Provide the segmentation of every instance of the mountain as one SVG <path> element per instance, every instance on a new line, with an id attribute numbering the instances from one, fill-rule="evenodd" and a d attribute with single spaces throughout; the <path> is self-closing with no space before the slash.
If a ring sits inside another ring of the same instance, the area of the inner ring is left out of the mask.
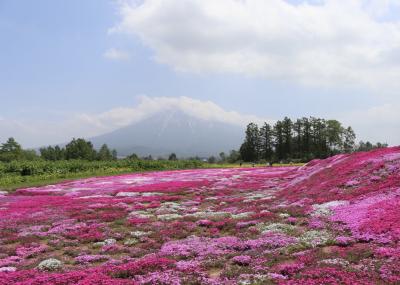
<path id="1" fill-rule="evenodd" d="M 196 156 L 205 157 L 218 154 L 222 151 L 227 152 L 233 149 L 238 149 L 244 138 L 244 129 L 238 126 L 222 122 L 205 120 L 194 117 L 187 114 L 182 111 L 165 111 L 156 114 L 146 119 L 141 121 L 102 135 L 90 138 L 96 148 L 100 147 L 104 143 L 117 150 L 119 155 L 124 156 L 135 153 L 140 156 L 151 155 L 154 157 L 159 156 L 166 156 L 173 152 L 182 157 Z"/>

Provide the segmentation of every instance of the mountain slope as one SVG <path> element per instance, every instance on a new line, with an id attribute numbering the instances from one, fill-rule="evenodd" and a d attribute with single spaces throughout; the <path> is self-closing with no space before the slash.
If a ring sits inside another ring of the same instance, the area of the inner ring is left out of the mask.
<path id="1" fill-rule="evenodd" d="M 107 143 L 109 147 L 117 149 L 119 155 L 128 155 L 132 153 L 143 155 L 164 156 L 174 152 L 179 156 L 206 156 L 215 155 L 222 151 L 226 152 L 232 149 L 237 149 L 240 145 L 244 136 L 244 131 L 242 127 L 220 122 L 203 120 L 188 115 L 181 111 L 167 111 L 155 115 L 142 121 L 122 128 L 90 139 L 97 148 L 103 143 Z"/>

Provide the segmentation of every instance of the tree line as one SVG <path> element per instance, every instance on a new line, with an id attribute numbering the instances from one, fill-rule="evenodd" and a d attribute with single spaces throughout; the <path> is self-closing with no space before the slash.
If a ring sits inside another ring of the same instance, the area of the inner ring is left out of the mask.
<path id="1" fill-rule="evenodd" d="M 286 117 L 282 121 L 278 121 L 272 126 L 266 122 L 260 127 L 254 123 L 248 124 L 244 141 L 239 150 L 232 150 L 226 155 L 223 151 L 217 156 L 211 156 L 207 158 L 197 156 L 187 158 L 183 160 L 193 160 L 211 163 L 235 163 L 243 161 L 248 162 L 277 162 L 282 161 L 305 162 L 315 158 L 323 158 L 340 153 L 346 153 L 356 151 L 368 151 L 375 148 L 388 147 L 385 143 L 372 144 L 368 141 L 360 141 L 358 145 L 355 144 L 356 135 L 351 127 L 344 128 L 337 120 L 326 120 L 312 117 L 298 119 L 294 121 Z M 105 143 L 97 151 L 91 142 L 81 138 L 71 140 L 65 147 L 55 146 L 42 147 L 38 151 L 25 149 L 12 137 L 0 145 L 0 162 L 42 160 L 51 161 L 74 160 L 99 161 L 112 161 L 118 159 L 116 149 L 110 149 Z M 164 160 L 174 161 L 181 160 L 175 153 L 171 153 L 167 158 L 159 157 L 155 159 L 150 155 L 141 158 L 134 153 L 124 158 L 128 160 Z"/>
<path id="2" fill-rule="evenodd" d="M 103 144 L 98 151 L 94 147 L 92 143 L 82 138 L 77 139 L 73 138 L 66 146 L 62 148 L 58 146 L 54 146 L 43 147 L 39 149 L 40 155 L 41 158 L 52 161 L 65 160 L 79 159 L 92 161 L 97 160 L 103 161 L 116 160 L 117 158 L 117 151 L 114 149 L 111 150 L 107 145 L 108 144 Z"/>
<path id="3" fill-rule="evenodd" d="M 53 146 L 43 147 L 39 149 L 39 154 L 34 150 L 25 150 L 15 139 L 11 137 L 6 142 L 1 144 L 0 149 L 0 161 L 6 162 L 28 160 L 26 161 L 42 159 L 49 161 L 72 160 L 81 160 L 96 161 L 94 160 L 103 161 L 117 160 L 117 151 L 114 149 L 112 150 L 104 143 L 99 150 L 96 150 L 91 142 L 81 138 L 71 140 L 65 147 Z"/>
<path id="4" fill-rule="evenodd" d="M 102 145 L 99 150 L 96 150 L 91 142 L 81 138 L 75 139 L 74 137 L 65 147 L 55 146 L 49 146 L 40 148 L 38 152 L 34 150 L 25 150 L 15 139 L 11 137 L 4 143 L 0 145 L 0 162 L 23 161 L 43 160 L 50 161 L 76 160 L 95 161 L 112 161 L 118 159 L 117 151 L 114 149 L 110 149 L 106 143 Z M 154 159 L 151 155 L 140 157 L 137 154 L 133 153 L 130 155 L 125 157 L 126 160 L 147 160 L 145 161 L 162 160 L 176 161 L 180 160 L 175 153 L 171 153 L 167 158 L 161 157 Z M 197 157 L 191 157 L 184 160 L 195 160 L 199 161 L 203 159 Z"/>
<path id="5" fill-rule="evenodd" d="M 345 127 L 337 120 L 327 120 L 320 118 L 312 117 L 308 118 L 304 117 L 293 121 L 286 116 L 283 120 L 279 120 L 273 125 L 266 122 L 260 127 L 254 123 L 248 124 L 245 133 L 245 138 L 243 143 L 240 148 L 240 157 L 243 161 L 250 162 L 262 161 L 269 162 L 291 161 L 298 162 L 306 162 L 316 158 L 324 158 L 341 153 L 349 153 L 355 151 L 365 151 L 380 147 L 385 147 L 388 145 L 380 143 L 376 144 L 360 142 L 360 145 L 355 145 L 356 135 L 351 126 Z"/>

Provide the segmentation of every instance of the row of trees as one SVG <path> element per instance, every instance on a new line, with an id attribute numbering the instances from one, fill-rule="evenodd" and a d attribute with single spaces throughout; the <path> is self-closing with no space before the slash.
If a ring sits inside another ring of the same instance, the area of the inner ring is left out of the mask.
<path id="1" fill-rule="evenodd" d="M 24 150 L 18 142 L 13 138 L 9 138 L 6 142 L 1 144 L 0 147 L 0 161 L 4 161 L 6 162 L 18 160 L 33 160 L 37 158 L 37 153 L 33 150 Z"/>
<path id="2" fill-rule="evenodd" d="M 39 156 L 35 150 L 24 150 L 19 143 L 16 142 L 14 138 L 9 138 L 6 143 L 3 143 L 0 147 L 0 161 L 10 162 L 8 161 L 31 160 L 36 160 L 40 159 L 50 161 L 73 160 L 102 161 L 108 161 L 117 160 L 117 151 L 114 149 L 112 150 L 104 143 L 99 150 L 96 150 L 91 142 L 81 138 L 75 139 L 75 138 L 64 147 L 54 146 L 43 147 L 39 149 Z M 155 160 L 151 155 L 140 157 L 134 153 L 125 158 L 129 160 Z M 175 153 L 171 153 L 168 157 L 167 160 L 172 161 L 180 160 Z M 197 156 L 192 158 L 188 160 L 203 160 Z M 164 157 L 160 157 L 156 160 L 166 160 Z"/>
<path id="3" fill-rule="evenodd" d="M 81 138 L 75 139 L 75 138 L 70 142 L 63 148 L 56 146 L 55 147 L 51 146 L 40 148 L 39 150 L 41 158 L 52 161 L 65 160 L 77 159 L 90 160 L 88 161 L 99 160 L 103 161 L 116 160 L 117 158 L 117 152 L 115 149 L 111 150 L 109 148 L 106 144 L 103 144 L 97 152 L 92 143 Z"/>
<path id="4" fill-rule="evenodd" d="M 12 137 L 0 146 L 0 160 L 5 162 L 23 160 L 35 160 L 42 159 L 52 161 L 80 159 L 92 161 L 96 160 L 103 161 L 117 160 L 117 154 L 116 150 L 110 150 L 105 143 L 98 151 L 94 148 L 92 143 L 83 139 L 74 139 L 65 146 L 66 147 L 52 146 L 44 147 L 39 150 L 40 155 L 39 156 L 35 150 L 24 150 L 20 144 Z"/>
<path id="5" fill-rule="evenodd" d="M 327 120 L 313 117 L 307 118 L 303 117 L 294 121 L 287 117 L 282 120 L 277 122 L 272 126 L 266 122 L 260 127 L 256 123 L 251 123 L 247 126 L 245 139 L 240 148 L 240 155 L 242 160 L 247 161 L 257 161 L 261 160 L 270 161 L 308 161 L 315 158 L 325 158 L 340 153 L 346 153 L 354 151 L 356 146 L 355 143 L 356 135 L 351 127 L 343 127 L 339 121 L 335 120 Z"/>

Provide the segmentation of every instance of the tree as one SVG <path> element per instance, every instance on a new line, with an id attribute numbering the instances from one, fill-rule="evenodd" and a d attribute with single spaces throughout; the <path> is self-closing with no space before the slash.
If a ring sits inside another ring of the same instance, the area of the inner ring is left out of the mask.
<path id="1" fill-rule="evenodd" d="M 303 154 L 302 142 L 303 134 L 302 135 L 303 127 L 302 121 L 301 119 L 297 119 L 293 124 L 293 137 L 292 142 L 293 140 L 293 157 L 298 158 L 302 158 Z"/>
<path id="2" fill-rule="evenodd" d="M 260 157 L 268 161 L 271 161 L 273 156 L 273 132 L 271 126 L 267 123 L 265 122 L 263 126 L 260 129 L 260 135 L 259 133 L 260 141 Z"/>
<path id="3" fill-rule="evenodd" d="M 93 147 L 92 143 L 81 138 L 76 139 L 74 138 L 71 142 L 66 145 L 65 150 L 65 156 L 67 160 L 74 159 L 94 160 L 96 157 L 96 152 L 94 148 Z"/>
<path id="4" fill-rule="evenodd" d="M 225 162 L 227 159 L 225 152 L 220 152 L 219 155 L 221 162 Z"/>
<path id="5" fill-rule="evenodd" d="M 318 158 L 324 158 L 328 156 L 328 149 L 326 131 L 326 124 L 324 119 L 316 118 L 312 117 L 310 118 L 311 128 L 311 152 Z"/>
<path id="6" fill-rule="evenodd" d="M 239 152 L 235 150 L 231 150 L 227 159 L 229 163 L 234 163 L 240 160 L 240 152 Z"/>
<path id="7" fill-rule="evenodd" d="M 19 160 L 23 158 L 23 151 L 21 145 L 18 143 L 16 141 L 13 137 L 10 137 L 6 142 L 1 145 L 0 150 L 0 161 L 6 161 L 8 162 L 14 160 Z"/>
<path id="8" fill-rule="evenodd" d="M 292 129 L 293 127 L 291 119 L 287 117 L 286 116 L 282 122 L 282 127 L 283 143 L 282 148 L 283 146 L 283 158 L 287 159 L 292 157 Z"/>
<path id="9" fill-rule="evenodd" d="M 355 146 L 355 142 L 356 136 L 352 128 L 349 126 L 346 130 L 345 128 L 344 135 L 343 150 L 345 153 L 349 153 L 353 151 Z"/>
<path id="10" fill-rule="evenodd" d="M 276 158 L 279 160 L 283 159 L 285 157 L 284 148 L 284 142 L 283 125 L 281 121 L 277 121 L 274 126 L 274 138 L 275 136 L 274 145 L 276 153 Z"/>
<path id="11" fill-rule="evenodd" d="M 207 161 L 209 162 L 207 163 L 212 163 L 210 164 L 216 163 L 216 157 L 214 156 L 210 156 Z"/>
<path id="12" fill-rule="evenodd" d="M 245 161 L 251 161 L 253 162 L 258 160 L 259 158 L 259 147 L 260 143 L 259 136 L 259 131 L 258 127 L 255 123 L 251 123 L 247 126 L 246 130 L 246 134 L 244 143 L 241 145 L 240 150 L 241 158 Z"/>
<path id="13" fill-rule="evenodd" d="M 113 156 L 111 151 L 108 147 L 107 144 L 103 144 L 97 154 L 97 160 L 106 161 L 108 161 L 113 160 Z"/>
<path id="14" fill-rule="evenodd" d="M 132 155 L 127 156 L 127 159 L 132 160 L 139 160 L 139 158 L 137 154 L 135 153 L 130 154 Z"/>
<path id="15" fill-rule="evenodd" d="M 40 159 L 40 158 L 37 154 L 35 150 L 22 150 L 22 159 L 25 160 L 31 161 Z"/>
<path id="16" fill-rule="evenodd" d="M 111 153 L 112 154 L 112 158 L 113 160 L 117 160 L 118 158 L 117 150 L 115 149 L 113 149 Z"/>
<path id="17" fill-rule="evenodd" d="M 312 137 L 311 123 L 309 118 L 304 117 L 301 119 L 302 129 L 301 149 L 301 156 L 302 158 L 311 159 L 313 158 L 313 154 L 311 152 L 311 135 Z"/>
<path id="18" fill-rule="evenodd" d="M 329 120 L 327 121 L 326 122 L 326 127 L 327 141 L 329 146 L 330 154 L 331 155 L 333 155 L 339 153 L 342 147 L 342 138 L 344 133 L 344 129 L 339 121 L 335 120 Z"/>
<path id="19" fill-rule="evenodd" d="M 168 160 L 171 161 L 176 161 L 177 159 L 177 155 L 175 153 L 171 153 L 169 156 Z"/>
<path id="20" fill-rule="evenodd" d="M 40 155 L 41 158 L 46 160 L 55 161 L 61 160 L 65 159 L 65 150 L 64 148 L 60 148 L 58 145 L 54 147 L 51 146 L 45 147 L 39 149 Z"/>
<path id="21" fill-rule="evenodd" d="M 368 151 L 379 148 L 384 148 L 388 146 L 389 145 L 385 143 L 381 143 L 379 142 L 375 144 L 375 145 L 368 141 L 366 142 L 360 141 L 357 147 L 356 146 L 356 151 Z"/>
<path id="22" fill-rule="evenodd" d="M 306 118 L 304 117 L 293 122 L 290 118 L 286 117 L 281 121 L 277 121 L 272 127 L 266 123 L 259 129 L 258 136 L 255 134 L 258 129 L 257 125 L 253 123 L 249 124 L 246 129 L 246 135 L 243 143 L 240 148 L 240 152 L 241 158 L 245 161 L 255 161 L 259 159 L 263 159 L 271 161 L 272 159 L 283 160 L 290 160 L 295 159 L 299 161 L 308 161 L 315 158 L 323 158 L 344 152 L 350 152 L 354 150 L 355 133 L 351 128 L 344 129 L 339 121 L 335 120 L 327 120 L 314 117 Z M 388 146 L 385 144 L 379 144 L 361 143 L 358 148 L 361 150 Z"/>

